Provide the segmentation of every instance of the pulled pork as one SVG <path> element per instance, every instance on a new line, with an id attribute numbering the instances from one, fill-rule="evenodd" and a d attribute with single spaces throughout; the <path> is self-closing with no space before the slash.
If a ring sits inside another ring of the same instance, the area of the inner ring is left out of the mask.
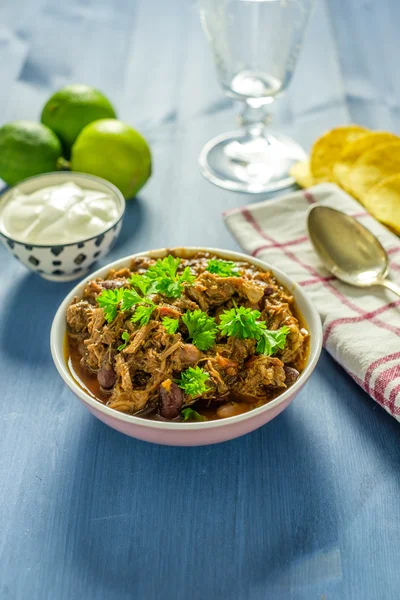
<path id="1" fill-rule="evenodd" d="M 196 280 L 186 284 L 180 298 L 168 298 L 156 293 L 151 296 L 155 308 L 148 323 L 143 326 L 131 322 L 132 312 L 119 312 L 111 322 L 107 322 L 104 311 L 97 303 L 97 298 L 103 291 L 130 287 L 129 279 L 133 272 L 143 273 L 156 261 L 147 257 L 135 258 L 129 268 L 110 272 L 106 278 L 88 281 L 81 299 L 75 298 L 68 308 L 66 317 L 70 356 L 77 374 L 102 402 L 119 411 L 146 416 L 157 415 L 160 419 L 179 420 L 183 408 L 194 405 L 195 409 L 214 419 L 212 409 L 226 403 L 246 403 L 250 408 L 264 403 L 273 398 L 296 380 L 304 366 L 307 357 L 308 333 L 299 323 L 292 297 L 269 272 L 260 271 L 249 263 L 236 262 L 238 276 L 223 277 L 205 270 L 212 256 L 205 253 L 199 253 L 188 259 L 182 258 L 178 270 L 179 274 L 188 266 Z M 223 336 L 220 332 L 214 344 L 208 351 L 202 351 L 194 345 L 182 320 L 183 313 L 200 309 L 219 322 L 222 311 L 241 306 L 258 310 L 268 329 L 276 330 L 284 326 L 289 327 L 285 347 L 271 356 L 257 354 L 255 340 Z M 208 374 L 207 391 L 200 395 L 187 395 L 175 382 L 187 368 L 200 366 Z M 162 322 L 165 317 L 180 321 L 176 333 L 168 333 Z M 125 343 L 121 345 L 123 332 Z"/>

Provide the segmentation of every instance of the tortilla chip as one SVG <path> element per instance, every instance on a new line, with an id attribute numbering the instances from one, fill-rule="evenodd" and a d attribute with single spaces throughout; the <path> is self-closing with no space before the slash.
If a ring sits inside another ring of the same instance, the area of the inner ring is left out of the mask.
<path id="1" fill-rule="evenodd" d="M 302 161 L 296 163 L 290 168 L 289 173 L 294 179 L 299 186 L 303 188 L 308 188 L 317 183 L 313 178 L 310 171 L 310 164 L 308 160 Z"/>
<path id="2" fill-rule="evenodd" d="M 335 128 L 327 132 L 315 141 L 311 151 L 310 168 L 312 175 L 315 179 L 326 181 L 333 181 L 332 170 L 333 166 L 338 160 L 345 146 L 354 140 L 368 133 L 368 130 L 357 125 L 350 125 Z"/>
<path id="3" fill-rule="evenodd" d="M 389 143 L 393 141 L 400 141 L 400 138 L 391 133 L 382 131 L 377 131 L 375 132 L 367 133 L 347 144 L 344 148 L 338 160 L 333 167 L 333 180 L 346 190 L 349 189 L 347 181 L 351 168 L 358 158 L 365 152 L 375 147 L 384 143 Z"/>
<path id="4" fill-rule="evenodd" d="M 376 185 L 388 177 L 400 173 L 400 141 L 396 141 L 379 145 L 366 152 L 359 157 L 350 170 L 345 182 L 349 192 L 362 203 L 364 204 L 365 198 L 369 191 Z"/>
<path id="5" fill-rule="evenodd" d="M 392 229 L 396 233 L 400 236 L 400 175 L 399 173 L 386 178 L 369 190 L 364 199 L 364 204 L 367 210 L 378 220 Z"/>

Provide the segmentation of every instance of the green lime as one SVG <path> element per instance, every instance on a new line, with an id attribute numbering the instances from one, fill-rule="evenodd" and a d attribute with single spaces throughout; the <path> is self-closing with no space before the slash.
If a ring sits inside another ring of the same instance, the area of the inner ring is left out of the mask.
<path id="1" fill-rule="evenodd" d="M 70 149 L 78 135 L 84 127 L 95 120 L 107 118 L 116 118 L 115 110 L 109 101 L 101 92 L 94 88 L 81 84 L 72 84 L 66 86 L 53 94 L 44 107 L 41 116 L 41 121 L 55 132 L 63 143 L 65 150 L 69 153 Z"/>
<path id="2" fill-rule="evenodd" d="M 7 184 L 12 185 L 28 177 L 47 172 L 56 171 L 57 163 L 62 154 L 61 144 L 55 133 L 43 124 L 22 120 L 6 124 L 0 128 L 0 176 Z"/>
<path id="3" fill-rule="evenodd" d="M 133 197 L 147 181 L 151 174 L 151 155 L 149 147 L 146 141 L 139 133 L 129 126 L 115 119 L 102 119 L 94 122 L 86 126 L 81 132 L 72 148 L 71 157 L 71 170 L 82 172 L 99 176 L 109 181 L 119 188 L 123 195 L 127 198 Z"/>

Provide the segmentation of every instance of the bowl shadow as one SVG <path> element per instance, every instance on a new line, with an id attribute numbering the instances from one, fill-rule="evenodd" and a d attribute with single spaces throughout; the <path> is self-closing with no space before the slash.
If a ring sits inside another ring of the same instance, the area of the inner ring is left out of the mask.
<path id="1" fill-rule="evenodd" d="M 126 201 L 126 207 L 125 214 L 120 234 L 117 239 L 111 254 L 119 253 L 117 254 L 120 255 L 122 250 L 130 252 L 130 251 L 134 252 L 130 246 L 135 240 L 140 230 L 142 229 L 146 213 L 146 204 L 139 196 Z M 107 255 L 107 261 L 101 261 L 105 264 L 111 261 Z"/>
<path id="2" fill-rule="evenodd" d="M 88 415 L 85 428 L 68 462 L 76 465 L 71 487 L 75 492 L 67 514 L 63 515 L 64 536 L 76 579 L 89 578 L 96 598 L 162 597 L 163 590 L 181 590 L 181 594 L 173 597 L 184 599 L 190 589 L 192 599 L 249 597 L 249 590 L 262 584 L 281 586 L 281 567 L 314 550 L 316 545 L 314 526 L 318 520 L 324 519 L 323 533 L 318 540 L 318 547 L 335 548 L 337 527 L 335 507 L 326 515 L 326 499 L 334 493 L 326 466 L 309 439 L 306 430 L 294 418 L 290 407 L 268 425 L 244 437 L 218 445 L 195 448 L 164 447 L 145 443 L 119 434 Z M 314 519 L 306 518 L 311 512 Z M 267 496 L 259 492 L 268 490 Z"/>

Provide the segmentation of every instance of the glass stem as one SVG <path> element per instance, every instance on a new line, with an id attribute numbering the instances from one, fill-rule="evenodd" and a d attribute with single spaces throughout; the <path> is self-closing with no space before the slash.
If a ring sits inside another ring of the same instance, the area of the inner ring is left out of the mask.
<path id="1" fill-rule="evenodd" d="M 271 120 L 271 115 L 267 112 L 266 107 L 267 105 L 256 106 L 252 105 L 248 102 L 245 102 L 244 107 L 239 117 L 239 123 L 246 131 L 250 136 L 255 137 L 261 136 L 264 130 Z"/>

